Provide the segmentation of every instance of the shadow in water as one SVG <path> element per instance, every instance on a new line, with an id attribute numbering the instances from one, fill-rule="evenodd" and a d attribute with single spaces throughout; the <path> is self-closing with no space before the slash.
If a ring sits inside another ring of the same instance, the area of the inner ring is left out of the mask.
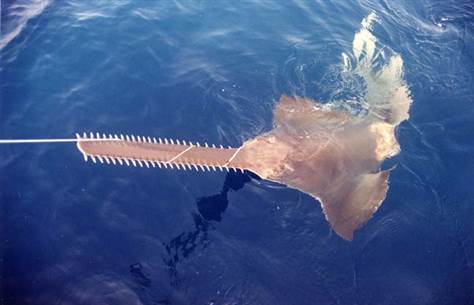
<path id="1" fill-rule="evenodd" d="M 192 214 L 194 225 L 194 229 L 188 232 L 184 232 L 175 237 L 168 242 L 163 244 L 167 253 L 167 257 L 163 259 L 169 270 L 169 274 L 173 285 L 179 284 L 177 269 L 177 265 L 184 259 L 185 259 L 195 251 L 198 246 L 205 248 L 209 242 L 208 235 L 208 231 L 215 228 L 212 222 L 220 222 L 224 213 L 228 206 L 228 192 L 232 190 L 236 191 L 242 188 L 246 183 L 250 182 L 252 178 L 260 180 L 260 178 L 252 173 L 246 171 L 245 173 L 241 173 L 231 172 L 227 173 L 223 187 L 220 193 L 209 196 L 201 197 L 197 199 L 197 205 L 198 213 L 194 212 Z"/>

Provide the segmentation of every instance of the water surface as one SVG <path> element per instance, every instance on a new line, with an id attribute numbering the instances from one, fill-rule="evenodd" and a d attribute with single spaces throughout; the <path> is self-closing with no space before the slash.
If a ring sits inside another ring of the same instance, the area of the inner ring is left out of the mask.
<path id="1" fill-rule="evenodd" d="M 471 304 L 474 297 L 474 205 L 474 143 L 472 139 L 474 88 L 474 9 L 471 1 L 357 1 L 344 3 L 323 1 L 246 1 L 233 3 L 177 1 L 83 1 L 25 0 L 2 3 L 1 63 L 0 138 L 71 137 L 75 132 L 92 131 L 160 136 L 235 146 L 271 128 L 271 111 L 281 94 L 305 96 L 363 115 L 369 87 L 363 77 L 353 71 L 353 36 L 361 30 L 361 21 L 372 13 L 378 17 L 370 31 L 377 40 L 378 65 L 386 64 L 389 57 L 396 54 L 403 58 L 403 81 L 407 83 L 413 103 L 408 121 L 403 122 L 396 133 L 402 152 L 383 166 L 397 165 L 391 176 L 388 196 L 379 211 L 354 237 L 352 242 L 344 241 L 331 230 L 317 202 L 306 194 L 248 176 L 103 166 L 85 163 L 73 145 L 0 146 L 0 200 L 2 207 L 2 300 L 4 304 Z"/>

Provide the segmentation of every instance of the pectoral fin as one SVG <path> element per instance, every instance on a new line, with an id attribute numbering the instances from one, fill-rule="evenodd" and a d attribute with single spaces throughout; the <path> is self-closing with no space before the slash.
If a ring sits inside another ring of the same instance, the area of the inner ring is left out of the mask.
<path id="1" fill-rule="evenodd" d="M 385 198 L 388 188 L 388 180 L 391 169 L 374 173 L 363 174 L 355 178 L 344 193 L 337 194 L 333 194 L 334 198 L 327 198 L 327 204 L 325 204 L 325 198 L 321 198 L 326 217 L 337 234 L 347 240 L 352 240 L 353 236 L 353 232 L 367 222 L 380 206 Z"/>

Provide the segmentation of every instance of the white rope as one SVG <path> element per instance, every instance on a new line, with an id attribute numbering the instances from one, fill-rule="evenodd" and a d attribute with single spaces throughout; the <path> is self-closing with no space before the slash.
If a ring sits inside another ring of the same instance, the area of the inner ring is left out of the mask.
<path id="1" fill-rule="evenodd" d="M 63 139 L 0 139 L 0 144 L 16 144 L 37 143 L 51 143 L 72 142 L 86 142 L 105 141 L 121 141 L 121 139 L 108 138 L 98 139 L 85 139 L 69 138 L 65 138 Z"/>
<path id="2" fill-rule="evenodd" d="M 166 161 L 166 163 L 170 163 L 174 161 L 179 157 L 181 156 L 195 146 L 192 145 L 191 146 L 184 150 L 168 161 Z"/>
<path id="3" fill-rule="evenodd" d="M 242 147 L 243 147 L 243 145 L 239 147 L 231 157 L 226 163 L 224 166 L 228 166 L 237 155 Z"/>

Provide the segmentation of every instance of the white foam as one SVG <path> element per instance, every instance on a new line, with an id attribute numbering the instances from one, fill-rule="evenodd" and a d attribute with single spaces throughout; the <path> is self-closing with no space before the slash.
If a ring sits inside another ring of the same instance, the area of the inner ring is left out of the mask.
<path id="1" fill-rule="evenodd" d="M 354 36 L 352 47 L 352 56 L 342 52 L 342 59 L 343 71 L 356 74 L 362 77 L 366 85 L 366 90 L 364 98 L 370 113 L 377 117 L 388 122 L 393 125 L 397 125 L 402 121 L 408 119 L 409 115 L 408 112 L 411 104 L 411 100 L 409 90 L 403 78 L 403 61 L 401 56 L 392 51 L 389 47 L 380 45 L 376 37 L 372 32 L 375 23 L 380 21 L 376 14 L 372 12 L 367 17 L 362 20 L 360 29 Z"/>

